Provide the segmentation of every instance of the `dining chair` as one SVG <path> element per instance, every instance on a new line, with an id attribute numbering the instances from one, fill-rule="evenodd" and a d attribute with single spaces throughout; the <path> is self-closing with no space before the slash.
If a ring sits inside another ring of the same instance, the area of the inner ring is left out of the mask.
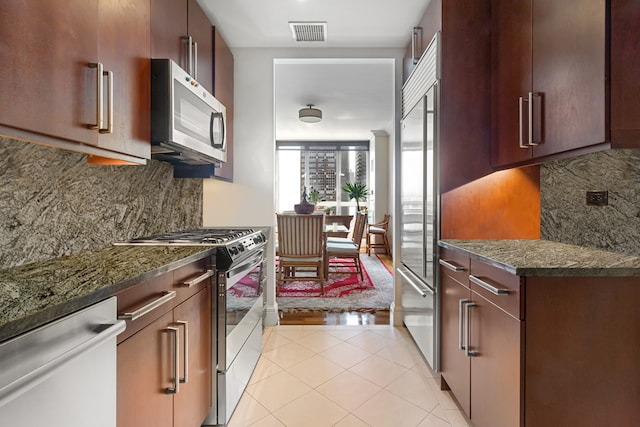
<path id="1" fill-rule="evenodd" d="M 387 255 L 391 256 L 391 252 L 389 242 L 387 235 L 387 231 L 391 215 L 385 213 L 383 221 L 377 223 L 367 224 L 366 231 L 366 250 L 369 257 L 372 249 L 374 249 L 375 254 L 375 248 L 384 248 Z M 376 243 L 376 236 L 381 236 L 383 241 L 382 243 Z"/>
<path id="2" fill-rule="evenodd" d="M 343 241 L 333 241 L 327 240 L 326 245 L 326 264 L 325 268 L 327 274 L 336 273 L 341 273 L 345 267 L 354 268 L 356 273 L 360 275 L 361 280 L 364 280 L 363 271 L 360 260 L 360 249 L 361 245 L 367 218 L 366 213 L 357 213 L 354 226 L 353 235 L 351 239 L 347 238 Z M 335 268 L 331 272 L 331 267 Z"/>
<path id="3" fill-rule="evenodd" d="M 324 240 L 323 236 L 324 226 L 324 215 L 312 214 L 308 215 L 298 214 L 289 214 L 277 213 L 278 241 L 278 259 L 276 289 L 276 296 L 279 295 L 281 286 L 287 282 L 303 280 L 308 281 L 316 281 L 320 283 L 321 294 L 324 294 Z"/>

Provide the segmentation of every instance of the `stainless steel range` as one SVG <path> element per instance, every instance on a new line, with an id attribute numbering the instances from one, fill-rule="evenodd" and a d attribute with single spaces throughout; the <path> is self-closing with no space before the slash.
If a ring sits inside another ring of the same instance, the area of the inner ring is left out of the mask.
<path id="1" fill-rule="evenodd" d="M 225 425 L 229 420 L 248 382 L 262 351 L 263 315 L 264 307 L 263 290 L 266 279 L 265 254 L 268 238 L 265 230 L 246 228 L 202 228 L 133 239 L 115 244 L 120 245 L 211 246 L 216 248 L 211 261 L 215 279 L 212 306 L 216 306 L 216 312 L 212 316 L 212 372 L 216 372 L 212 385 L 213 407 L 202 425 L 207 426 Z"/>

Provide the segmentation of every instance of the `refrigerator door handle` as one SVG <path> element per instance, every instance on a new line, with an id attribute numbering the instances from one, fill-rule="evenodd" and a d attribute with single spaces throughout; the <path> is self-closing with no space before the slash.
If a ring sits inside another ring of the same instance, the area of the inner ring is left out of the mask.
<path id="1" fill-rule="evenodd" d="M 427 287 L 423 288 L 418 285 L 415 281 L 410 278 L 407 273 L 406 273 L 400 269 L 397 269 L 398 273 L 423 297 L 424 298 L 431 295 L 434 295 L 434 293 L 431 289 Z"/>

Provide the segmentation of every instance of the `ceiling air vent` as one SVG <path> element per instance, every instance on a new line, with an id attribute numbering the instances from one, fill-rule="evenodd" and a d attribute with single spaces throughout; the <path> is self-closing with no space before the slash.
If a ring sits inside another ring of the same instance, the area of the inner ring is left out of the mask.
<path id="1" fill-rule="evenodd" d="M 294 40 L 298 42 L 322 42 L 326 41 L 327 23 L 325 22 L 288 22 L 291 29 Z"/>

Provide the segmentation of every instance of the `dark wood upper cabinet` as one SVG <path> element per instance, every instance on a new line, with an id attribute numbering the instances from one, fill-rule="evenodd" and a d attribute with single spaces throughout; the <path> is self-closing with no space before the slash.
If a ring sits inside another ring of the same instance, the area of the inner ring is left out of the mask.
<path id="1" fill-rule="evenodd" d="M 492 173 L 490 158 L 491 134 L 490 130 L 491 110 L 491 17 L 490 0 L 477 0 L 462 2 L 432 0 L 427 7 L 425 14 L 418 23 L 422 29 L 421 50 L 426 49 L 437 32 L 441 32 L 439 100 L 440 162 L 440 192 L 444 193 Z M 404 74 L 408 76 L 413 69 L 410 59 L 405 56 Z M 411 35 L 411 28 L 407 28 L 407 35 Z"/>
<path id="2" fill-rule="evenodd" d="M 615 1 L 591 0 L 563 2 L 548 0 L 517 1 L 492 0 L 492 130 L 492 166 L 499 168 L 557 158 L 609 148 L 640 147 L 640 89 L 633 77 L 640 72 L 640 62 L 636 53 L 640 42 L 640 37 L 634 27 L 640 19 L 637 3 L 631 0 Z"/>
<path id="3" fill-rule="evenodd" d="M 531 90 L 532 59 L 531 32 L 531 1 L 526 0 L 513 2 L 502 0 L 493 0 L 492 5 L 492 128 L 493 132 L 492 159 L 493 165 L 502 165 L 528 161 L 532 156 L 531 148 L 521 149 L 519 140 L 520 124 L 519 98 L 527 95 Z"/>
<path id="4" fill-rule="evenodd" d="M 100 60 L 109 71 L 113 72 L 113 120 L 111 133 L 101 133 L 98 139 L 98 147 L 123 152 L 144 158 L 150 158 L 150 35 L 149 31 L 150 13 L 150 5 L 149 0 L 126 2 L 110 0 L 100 0 L 99 50 Z"/>
<path id="5" fill-rule="evenodd" d="M 610 63 L 611 89 L 610 95 L 611 101 L 610 115 L 611 119 L 611 143 L 614 148 L 640 148 L 640 142 L 640 48 L 640 34 L 637 27 L 640 22 L 640 6 L 637 1 L 629 0 L 617 0 L 611 2 L 610 8 L 611 18 L 611 33 L 610 40 L 611 46 Z"/>
<path id="6" fill-rule="evenodd" d="M 171 58 L 184 69 L 191 72 L 193 77 L 210 92 L 213 92 L 213 43 L 212 26 L 208 18 L 195 0 L 151 0 L 151 57 L 156 58 Z M 195 56 L 195 60 L 190 66 L 188 58 L 190 53 Z M 187 37 L 191 37 L 192 44 L 190 46 Z M 195 70 L 190 69 L 195 65 Z"/>
<path id="7" fill-rule="evenodd" d="M 7 68 L 0 82 L 0 134 L 90 154 L 89 160 L 98 163 L 120 162 L 143 163 L 150 157 L 149 128 L 149 1 L 131 2 L 125 5 L 109 0 L 54 0 L 46 2 L 26 2 L 15 0 L 5 0 L 0 5 L 0 62 Z M 100 62 L 105 70 L 113 73 L 113 99 L 109 100 L 107 77 L 101 77 L 103 85 L 103 128 L 111 127 L 112 133 L 89 128 L 89 124 L 97 124 L 98 109 L 97 82 L 97 69 L 89 66 Z M 109 121 L 108 102 L 113 104 L 113 117 Z"/>
<path id="8" fill-rule="evenodd" d="M 214 96 L 226 107 L 226 120 L 225 129 L 227 140 L 227 161 L 220 167 L 215 169 L 215 177 L 227 181 L 233 181 L 233 134 L 234 112 L 234 59 L 231 51 L 219 31 L 214 28 L 213 71 Z"/>

